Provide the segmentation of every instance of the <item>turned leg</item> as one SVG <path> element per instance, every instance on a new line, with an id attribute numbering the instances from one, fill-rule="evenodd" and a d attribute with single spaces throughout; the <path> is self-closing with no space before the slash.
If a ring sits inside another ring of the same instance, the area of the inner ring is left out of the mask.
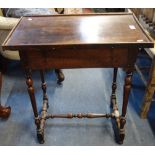
<path id="1" fill-rule="evenodd" d="M 47 100 L 48 101 L 48 99 L 46 91 L 47 88 L 44 76 L 44 74 L 43 70 L 40 70 L 41 81 L 42 83 L 43 96 L 43 100 Z M 46 106 L 49 107 L 49 105 Z M 47 102 L 47 103 L 48 103 L 49 102 Z"/>
<path id="2" fill-rule="evenodd" d="M 111 105 L 113 108 L 113 103 L 112 105 L 114 99 L 115 101 L 116 99 L 116 90 L 117 86 L 116 82 L 117 78 L 117 74 L 118 68 L 114 68 L 113 74 L 113 78 L 112 89 L 111 101 Z"/>
<path id="3" fill-rule="evenodd" d="M 118 130 L 120 127 L 120 117 L 117 104 L 116 95 L 116 90 L 117 86 L 116 82 L 117 78 L 117 74 L 118 68 L 114 68 L 113 75 L 112 91 L 111 100 L 111 107 L 113 111 L 112 113 L 114 114 L 117 126 Z"/>
<path id="4" fill-rule="evenodd" d="M 124 86 L 123 99 L 122 114 L 120 120 L 120 139 L 119 143 L 122 144 L 123 144 L 123 141 L 125 137 L 125 128 L 126 120 L 126 116 L 128 101 L 129 96 L 131 88 L 132 72 L 131 68 L 130 70 L 129 68 L 128 71 L 126 73 L 125 81 Z"/>
<path id="5" fill-rule="evenodd" d="M 2 74 L 0 71 L 0 118 L 8 118 L 10 115 L 11 111 L 11 107 L 5 107 L 1 105 L 1 95 L 2 81 Z"/>
<path id="6" fill-rule="evenodd" d="M 65 77 L 61 69 L 55 69 L 55 72 L 58 80 L 57 83 L 61 85 L 62 82 L 64 81 Z"/>
<path id="7" fill-rule="evenodd" d="M 39 118 L 38 113 L 36 102 L 34 91 L 33 82 L 31 74 L 31 71 L 30 70 L 26 70 L 26 83 L 28 87 L 28 91 L 30 98 L 33 111 L 35 119 L 35 123 L 37 127 L 37 132 L 39 130 L 40 126 L 40 122 Z"/>
<path id="8" fill-rule="evenodd" d="M 113 73 L 113 77 L 112 88 L 111 101 L 111 105 L 112 115 L 114 116 L 113 118 L 115 119 L 112 119 L 112 124 L 113 128 L 116 141 L 118 141 L 119 137 L 120 120 L 120 117 L 118 109 L 116 97 L 116 93 L 117 83 L 116 84 L 117 78 L 117 74 L 118 68 L 114 68 Z"/>
<path id="9" fill-rule="evenodd" d="M 38 136 L 39 143 L 43 144 L 45 140 L 44 139 L 44 131 L 46 119 L 47 113 L 47 108 L 49 107 L 48 102 L 48 98 L 46 92 L 46 83 L 44 77 L 44 73 L 41 69 L 40 72 L 40 74 L 42 83 L 43 97 L 43 105 L 41 113 L 40 123 L 40 127 L 37 133 L 37 138 Z"/>

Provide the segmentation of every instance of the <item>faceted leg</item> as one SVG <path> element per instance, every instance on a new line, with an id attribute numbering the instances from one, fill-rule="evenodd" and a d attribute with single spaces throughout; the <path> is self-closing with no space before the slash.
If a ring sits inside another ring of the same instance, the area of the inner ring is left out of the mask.
<path id="1" fill-rule="evenodd" d="M 40 122 L 39 118 L 38 113 L 36 102 L 34 91 L 33 82 L 31 74 L 31 72 L 29 69 L 25 71 L 26 73 L 26 83 L 28 87 L 28 91 L 30 98 L 33 111 L 35 119 L 35 123 L 37 127 L 37 133 L 40 127 Z"/>
<path id="2" fill-rule="evenodd" d="M 57 76 L 57 80 L 58 79 L 57 83 L 61 85 L 62 82 L 64 81 L 65 77 L 61 69 L 55 69 L 55 72 Z"/>
<path id="3" fill-rule="evenodd" d="M 129 96 L 131 88 L 132 72 L 131 68 L 130 70 L 129 68 L 128 71 L 127 70 L 125 79 L 124 88 L 123 99 L 122 114 L 120 120 L 120 139 L 119 143 L 122 144 L 123 144 L 123 141 L 125 137 L 125 128 L 126 120 L 126 116 L 128 101 Z"/>
<path id="4" fill-rule="evenodd" d="M 2 80 L 2 75 L 0 71 L 0 118 L 8 118 L 10 115 L 11 111 L 11 107 L 5 107 L 1 105 L 1 94 Z"/>

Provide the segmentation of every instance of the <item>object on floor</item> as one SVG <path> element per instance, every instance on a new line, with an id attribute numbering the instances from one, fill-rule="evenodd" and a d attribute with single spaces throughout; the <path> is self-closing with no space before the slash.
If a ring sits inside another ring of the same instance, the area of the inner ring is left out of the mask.
<path id="1" fill-rule="evenodd" d="M 2 81 L 2 74 L 0 70 L 0 118 L 8 118 L 10 115 L 11 111 L 11 107 L 5 107 L 1 105 L 1 95 Z"/>

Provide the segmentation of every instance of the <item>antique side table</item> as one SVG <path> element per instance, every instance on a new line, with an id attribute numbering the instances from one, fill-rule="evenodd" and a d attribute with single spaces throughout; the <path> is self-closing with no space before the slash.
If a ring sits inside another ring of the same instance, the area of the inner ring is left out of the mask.
<path id="1" fill-rule="evenodd" d="M 8 36 L 3 44 L 3 50 L 19 50 L 22 65 L 26 72 L 26 81 L 31 102 L 34 114 L 35 122 L 37 129 L 37 136 L 40 143 L 44 143 L 44 133 L 45 123 L 47 119 L 52 118 L 98 118 L 102 117 L 111 118 L 115 120 L 119 134 L 119 143 L 122 144 L 125 136 L 125 132 L 126 116 L 129 93 L 130 94 L 132 73 L 134 68 L 134 64 L 140 48 L 148 48 L 153 47 L 153 42 L 145 32 L 135 17 L 132 13 L 113 13 L 109 14 L 89 14 L 67 15 L 38 16 L 32 17 L 22 17 L 16 26 Z M 73 68 L 104 68 L 114 68 L 114 73 L 112 87 L 111 101 L 112 113 L 108 114 L 97 114 L 93 113 L 81 114 L 83 113 L 75 114 L 70 113 L 66 114 L 47 114 L 48 102 L 48 98 L 46 92 L 46 85 L 43 72 L 45 69 L 54 68 L 66 68 L 64 69 Z M 43 105 L 41 114 L 39 116 L 37 106 L 31 73 L 32 70 L 40 70 L 43 94 Z M 119 113 L 116 100 L 116 83 L 117 71 L 118 67 L 125 68 L 126 72 L 124 87 L 123 99 L 121 115 Z"/>

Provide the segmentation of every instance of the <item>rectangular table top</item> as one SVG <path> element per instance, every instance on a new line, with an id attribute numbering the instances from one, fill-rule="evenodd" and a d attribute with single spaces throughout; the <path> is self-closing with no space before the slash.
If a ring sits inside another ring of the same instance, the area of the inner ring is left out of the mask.
<path id="1" fill-rule="evenodd" d="M 149 36 L 145 32 L 133 14 L 129 13 L 110 13 L 112 14 L 106 13 L 108 14 L 95 14 L 61 15 L 40 16 L 26 17 L 22 17 L 19 22 L 9 35 L 3 44 L 3 49 L 9 49 L 18 50 L 29 47 L 35 48 L 52 47 L 56 46 L 62 47 L 77 46 L 75 45 L 81 46 L 85 45 L 93 47 L 99 46 L 106 47 L 108 46 L 113 47 L 153 47 L 153 43 Z"/>

